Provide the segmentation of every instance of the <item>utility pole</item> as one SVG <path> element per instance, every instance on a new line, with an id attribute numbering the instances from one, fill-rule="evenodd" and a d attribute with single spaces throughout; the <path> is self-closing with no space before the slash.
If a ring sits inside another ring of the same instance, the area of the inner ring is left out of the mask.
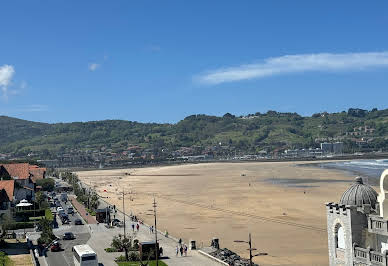
<path id="1" fill-rule="evenodd" d="M 249 233 L 249 246 L 250 260 L 250 266 L 254 265 L 252 263 L 252 257 L 253 259 L 252 254 L 252 244 L 251 237 L 251 233 Z"/>
<path id="2" fill-rule="evenodd" d="M 125 215 L 126 217 L 125 211 L 124 194 L 125 196 L 124 191 L 124 187 L 123 190 L 123 211 L 124 219 L 123 217 L 124 229 L 124 238 L 126 238 L 126 230 Z"/>
<path id="3" fill-rule="evenodd" d="M 158 266 L 158 261 L 159 251 L 157 243 L 158 239 L 157 241 L 157 228 L 156 211 L 156 206 L 157 208 L 156 202 L 154 197 L 153 205 L 154 213 L 155 232 L 155 245 L 156 261 L 156 266 Z"/>
<path id="4" fill-rule="evenodd" d="M 253 255 L 252 256 L 252 252 L 253 250 L 257 250 L 256 248 L 252 248 L 251 233 L 249 233 L 249 240 L 247 241 L 240 240 L 236 240 L 233 242 L 240 243 L 245 243 L 249 244 L 249 254 L 250 260 L 249 258 L 250 262 L 250 266 L 253 266 L 253 262 L 252 259 L 257 256 L 261 256 L 268 255 L 268 253 L 260 253 Z"/>

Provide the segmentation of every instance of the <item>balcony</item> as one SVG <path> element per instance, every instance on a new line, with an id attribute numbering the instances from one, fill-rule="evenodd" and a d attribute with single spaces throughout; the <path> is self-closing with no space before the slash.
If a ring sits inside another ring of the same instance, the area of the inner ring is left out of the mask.
<path id="1" fill-rule="evenodd" d="M 383 254 L 379 252 L 368 249 L 366 249 L 359 247 L 355 247 L 354 250 L 354 261 L 355 263 L 359 263 L 363 265 L 383 266 L 387 266 L 387 258 L 386 254 Z"/>
<path id="2" fill-rule="evenodd" d="M 369 232 L 388 236 L 388 221 L 383 219 L 382 217 L 376 216 L 369 216 L 368 219 L 368 230 Z"/>

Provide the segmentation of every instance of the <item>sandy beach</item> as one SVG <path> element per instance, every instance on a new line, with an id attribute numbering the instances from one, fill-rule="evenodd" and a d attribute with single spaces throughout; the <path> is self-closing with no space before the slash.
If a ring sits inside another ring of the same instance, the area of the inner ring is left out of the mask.
<path id="1" fill-rule="evenodd" d="M 110 197 L 106 200 L 122 209 L 122 193 L 124 188 L 127 214 L 132 212 L 149 224 L 153 223 L 153 216 L 147 215 L 152 206 L 153 196 L 157 200 L 158 229 L 185 240 L 195 239 L 199 246 L 203 245 L 208 246 L 213 237 L 219 237 L 221 247 L 227 247 L 246 257 L 248 256 L 247 245 L 233 242 L 235 240 L 247 240 L 249 231 L 251 232 L 253 245 L 260 252 L 268 252 L 267 256 L 256 257 L 254 261 L 263 265 L 328 265 L 325 202 L 337 202 L 341 195 L 353 180 L 353 176 L 341 171 L 301 165 L 306 162 L 262 162 L 258 163 L 215 163 L 113 170 L 82 171 L 77 173 L 82 181 L 94 187 L 101 196 Z"/>

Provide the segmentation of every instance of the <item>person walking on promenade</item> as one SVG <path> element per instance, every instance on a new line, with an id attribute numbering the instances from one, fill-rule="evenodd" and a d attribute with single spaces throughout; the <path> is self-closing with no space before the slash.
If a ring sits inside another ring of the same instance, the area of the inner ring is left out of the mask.
<path id="1" fill-rule="evenodd" d="M 154 233 L 154 226 L 151 226 L 151 232 Z"/>
<path id="2" fill-rule="evenodd" d="M 133 222 L 132 225 L 132 229 L 134 233 L 134 231 L 135 226 Z"/>
<path id="3" fill-rule="evenodd" d="M 180 238 L 178 243 L 179 243 L 180 246 L 182 243 L 182 239 Z"/>
<path id="4" fill-rule="evenodd" d="M 139 227 L 140 227 L 138 222 L 136 226 L 137 230 L 138 231 L 139 231 Z"/>
<path id="5" fill-rule="evenodd" d="M 188 249 L 186 245 L 184 245 L 184 253 L 186 257 L 187 255 L 187 251 Z"/>
<path id="6" fill-rule="evenodd" d="M 179 251 L 179 247 L 177 245 L 176 247 L 176 256 L 178 256 Z"/>
<path id="7" fill-rule="evenodd" d="M 180 253 L 182 257 L 183 255 L 183 246 L 180 246 Z"/>
<path id="8" fill-rule="evenodd" d="M 152 233 L 152 228 L 153 227 L 149 226 L 149 231 L 151 235 Z"/>

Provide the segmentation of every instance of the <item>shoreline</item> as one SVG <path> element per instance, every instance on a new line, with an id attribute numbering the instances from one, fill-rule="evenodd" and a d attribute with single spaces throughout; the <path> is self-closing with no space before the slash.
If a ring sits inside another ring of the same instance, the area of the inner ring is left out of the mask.
<path id="1" fill-rule="evenodd" d="M 359 160 L 388 159 L 388 153 L 380 153 L 378 154 L 374 153 L 370 154 L 354 155 L 352 154 L 339 156 L 318 158 L 294 158 L 272 159 L 243 160 L 212 160 L 190 161 L 165 161 L 147 164 L 138 164 L 124 165 L 115 167 L 95 168 L 73 167 L 61 167 L 57 169 L 62 170 L 68 170 L 73 172 L 78 171 L 85 171 L 108 170 L 124 169 L 135 168 L 146 168 L 153 167 L 174 166 L 178 166 L 192 164 L 222 163 L 256 163 L 265 162 L 269 163 L 274 162 L 318 162 L 316 163 L 323 162 L 345 161 L 354 160 Z"/>

